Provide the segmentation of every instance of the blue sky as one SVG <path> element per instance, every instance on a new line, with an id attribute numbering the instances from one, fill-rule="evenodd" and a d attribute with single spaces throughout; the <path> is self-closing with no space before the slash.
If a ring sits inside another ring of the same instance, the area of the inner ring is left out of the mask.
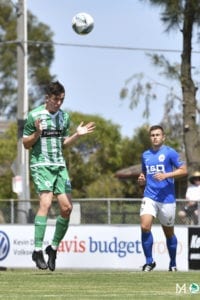
<path id="1" fill-rule="evenodd" d="M 26 0 L 27 7 L 40 21 L 49 25 L 54 33 L 54 43 L 113 46 L 152 49 L 173 49 L 180 50 L 182 45 L 181 35 L 178 33 L 168 34 L 164 33 L 164 28 L 161 22 L 158 9 L 138 0 L 52 0 Z M 63 46 L 55 45 L 55 58 L 51 68 L 51 73 L 57 75 L 57 79 L 63 83 L 66 89 L 66 98 L 62 108 L 74 111 L 91 114 L 97 114 L 112 122 L 121 126 L 121 131 L 122 135 L 132 137 L 135 129 L 141 126 L 146 120 L 141 116 L 145 103 L 141 103 L 138 108 L 133 111 L 129 109 L 129 100 L 121 101 L 119 95 L 121 89 L 124 85 L 125 80 L 134 74 L 143 72 L 147 77 L 160 83 L 170 85 L 158 74 L 158 70 L 153 67 L 147 55 L 150 51 L 139 50 L 135 51 L 125 50 L 118 50 Z M 92 15 L 95 21 L 95 26 L 93 31 L 89 34 L 85 36 L 78 35 L 72 30 L 71 21 L 74 15 L 79 12 L 86 12 Z M 159 99 L 151 104 L 151 112 L 150 123 L 153 124 L 160 122 L 162 116 L 165 91 L 164 88 L 157 88 Z M 172 62 L 180 62 L 180 53 L 168 52 L 163 54 Z"/>

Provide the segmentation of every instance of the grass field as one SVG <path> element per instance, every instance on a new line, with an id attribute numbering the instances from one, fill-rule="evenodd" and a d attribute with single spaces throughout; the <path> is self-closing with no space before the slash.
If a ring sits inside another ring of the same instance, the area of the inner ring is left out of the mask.
<path id="1" fill-rule="evenodd" d="M 131 299 L 200 299 L 200 291 L 195 294 L 190 292 L 189 287 L 193 282 L 200 286 L 200 275 L 198 271 L 190 272 L 163 272 L 155 271 L 151 272 L 127 271 L 96 271 L 92 270 L 87 271 L 83 270 L 56 270 L 55 272 L 35 270 L 9 270 L 0 272 L 0 299 L 4 300 L 9 299 L 13 300 L 17 299 L 24 300 L 34 299 L 38 300 L 45 299 L 71 299 L 75 300 L 118 299 L 122 300 Z"/>

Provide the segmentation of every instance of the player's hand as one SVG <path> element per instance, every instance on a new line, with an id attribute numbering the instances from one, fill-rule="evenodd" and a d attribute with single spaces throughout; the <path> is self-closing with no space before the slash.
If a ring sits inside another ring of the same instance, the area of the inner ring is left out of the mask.
<path id="1" fill-rule="evenodd" d="M 43 129 L 42 126 L 40 118 L 39 120 L 38 118 L 35 122 L 36 131 L 41 134 Z"/>
<path id="2" fill-rule="evenodd" d="M 76 132 L 77 130 L 78 135 L 84 135 L 90 133 L 92 133 L 94 131 L 95 127 L 96 127 L 94 122 L 90 122 L 85 125 L 84 126 L 82 121 L 79 126 L 78 125 Z"/>
<path id="3" fill-rule="evenodd" d="M 140 186 L 144 186 L 146 183 L 146 179 L 144 174 L 142 173 L 141 173 L 138 178 L 138 182 Z"/>
<path id="4" fill-rule="evenodd" d="M 154 179 L 159 180 L 157 181 L 161 181 L 165 179 L 166 179 L 166 173 L 157 173 L 153 175 Z"/>

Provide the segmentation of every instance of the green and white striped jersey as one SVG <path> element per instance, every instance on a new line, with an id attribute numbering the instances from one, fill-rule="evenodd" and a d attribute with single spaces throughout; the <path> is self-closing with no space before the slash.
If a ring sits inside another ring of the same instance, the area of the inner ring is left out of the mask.
<path id="1" fill-rule="evenodd" d="M 43 128 L 41 136 L 38 139 L 36 143 L 32 146 L 30 160 L 30 166 L 43 165 L 48 165 L 65 166 L 65 162 L 62 151 L 64 138 L 69 136 L 70 119 L 69 114 L 60 109 L 54 114 L 49 113 L 45 108 L 45 105 L 42 105 L 37 108 L 29 112 L 24 128 L 23 135 L 25 137 L 29 136 L 36 131 L 35 122 L 37 119 L 41 119 L 42 128 Z"/>

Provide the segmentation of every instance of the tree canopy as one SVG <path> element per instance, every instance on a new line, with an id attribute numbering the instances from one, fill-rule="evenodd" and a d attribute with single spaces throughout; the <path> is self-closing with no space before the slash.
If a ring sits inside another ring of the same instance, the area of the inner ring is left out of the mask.
<path id="1" fill-rule="evenodd" d="M 16 61 L 17 53 L 17 6 L 13 6 L 12 1 L 7 1 L 3 0 L 0 4 L 0 45 L 1 43 L 0 52 L 0 75 L 1 79 L 0 88 L 0 115 L 8 118 L 12 118 L 16 116 L 17 88 L 17 59 Z M 33 99 L 37 99 L 41 100 L 41 91 L 43 91 L 44 85 L 56 76 L 50 75 L 50 67 L 54 58 L 53 33 L 47 25 L 38 21 L 38 19 L 28 10 L 28 40 L 33 41 L 28 44 L 28 70 L 29 92 L 29 98 L 30 108 L 33 104 Z M 37 41 L 42 41 L 47 43 L 40 43 Z"/>
<path id="2" fill-rule="evenodd" d="M 165 108 L 162 124 L 171 133 L 171 137 L 179 140 L 179 150 L 184 151 L 188 167 L 189 173 L 200 169 L 200 131 L 198 119 L 199 109 L 197 96 L 199 84 L 199 79 L 196 80 L 194 70 L 192 63 L 192 57 L 193 53 L 192 44 L 195 37 L 199 42 L 199 35 L 198 31 L 200 23 L 200 0 L 141 0 L 139 1 L 147 2 L 151 5 L 160 8 L 160 18 L 165 26 L 167 32 L 175 30 L 182 35 L 182 47 L 180 61 L 171 65 L 164 56 L 155 54 L 150 56 L 155 66 L 159 67 L 162 71 L 162 75 L 172 80 L 176 79 L 180 87 L 180 94 L 175 93 L 173 88 L 167 88 Z M 130 97 L 130 108 L 136 108 L 142 97 L 146 104 L 144 115 L 148 118 L 151 101 L 156 99 L 156 92 L 154 92 L 155 83 L 143 81 L 144 77 L 143 74 L 135 74 L 125 82 L 125 86 L 121 91 L 121 99 Z M 132 82 L 132 87 L 130 93 L 128 86 Z M 196 71 L 199 66 L 194 66 Z M 175 106 L 178 109 L 174 112 Z M 197 28 L 197 35 L 195 30 Z"/>

